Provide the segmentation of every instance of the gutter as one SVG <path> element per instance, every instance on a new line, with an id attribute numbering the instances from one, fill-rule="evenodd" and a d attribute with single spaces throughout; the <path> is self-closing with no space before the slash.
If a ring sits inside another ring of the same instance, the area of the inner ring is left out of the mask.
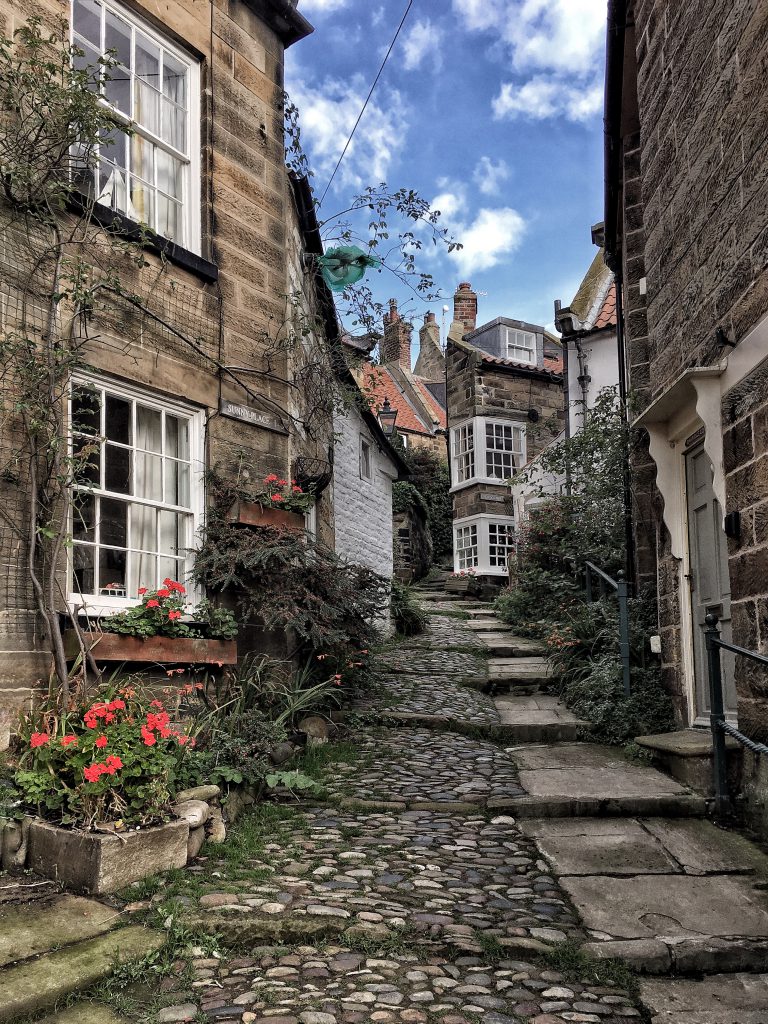
<path id="1" fill-rule="evenodd" d="M 612 271 L 617 272 L 618 248 L 618 206 L 621 163 L 621 131 L 627 0 L 608 0 L 606 44 L 606 67 L 604 113 L 604 194 L 605 262 Z"/>
<path id="2" fill-rule="evenodd" d="M 245 4 L 266 24 L 274 31 L 286 49 L 314 32 L 314 28 L 310 23 L 296 8 L 296 4 L 290 0 L 244 0 Z"/>
<path id="3" fill-rule="evenodd" d="M 361 396 L 362 403 L 366 402 L 344 356 L 342 338 L 333 297 L 316 263 L 314 277 L 320 311 L 329 347 L 330 361 L 335 374 L 341 383 L 356 390 Z M 308 178 L 289 172 L 289 178 L 297 208 L 301 230 L 306 251 L 315 256 L 323 255 L 323 246 L 313 198 Z M 410 477 L 410 469 L 382 430 L 378 417 L 364 404 L 357 408 L 379 446 L 397 467 L 399 481 Z"/>

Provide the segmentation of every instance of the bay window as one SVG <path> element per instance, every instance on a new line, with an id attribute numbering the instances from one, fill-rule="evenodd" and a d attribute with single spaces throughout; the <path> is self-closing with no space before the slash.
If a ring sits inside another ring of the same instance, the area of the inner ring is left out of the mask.
<path id="1" fill-rule="evenodd" d="M 476 417 L 452 428 L 453 491 L 472 483 L 502 483 L 512 477 L 516 471 L 525 464 L 526 452 L 525 425 L 509 420 L 498 420 Z"/>
<path id="2" fill-rule="evenodd" d="M 118 608 L 137 601 L 139 588 L 157 589 L 166 577 L 185 582 L 191 567 L 191 554 L 202 511 L 201 414 L 177 402 L 157 400 L 134 389 L 99 382 L 95 379 L 78 379 L 72 385 L 70 401 L 71 444 L 75 474 L 71 530 L 70 592 L 72 601 L 97 612 Z"/>
<path id="3" fill-rule="evenodd" d="M 132 127 L 131 136 L 117 127 L 102 138 L 97 148 L 97 167 L 82 167 L 74 174 L 80 189 L 101 204 L 151 228 L 155 233 L 197 253 L 200 249 L 199 84 L 199 64 L 123 6 L 104 0 L 72 0 L 72 42 L 83 54 L 75 59 L 80 67 L 97 67 L 100 58 L 110 55 L 117 63 L 103 72 L 99 87 L 103 102 L 115 112 L 117 119 Z"/>
<path id="4" fill-rule="evenodd" d="M 501 517 L 485 513 L 459 520 L 454 523 L 454 572 L 460 572 L 472 568 L 479 575 L 489 575 L 506 576 L 508 572 L 508 561 L 515 547 L 515 536 L 514 521 L 512 517 Z"/>

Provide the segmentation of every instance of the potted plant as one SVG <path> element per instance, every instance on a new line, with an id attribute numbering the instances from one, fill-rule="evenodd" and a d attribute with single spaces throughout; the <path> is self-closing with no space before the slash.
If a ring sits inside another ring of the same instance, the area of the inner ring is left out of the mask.
<path id="1" fill-rule="evenodd" d="M 140 696 L 130 684 L 119 689 L 104 687 L 94 700 L 75 697 L 66 709 L 52 696 L 23 716 L 9 757 L 22 809 L 36 817 L 29 823 L 27 866 L 37 873 L 83 892 L 108 893 L 149 875 L 186 864 L 189 822 L 175 819 L 171 809 L 176 779 L 196 740 L 173 723 L 165 701 Z"/>
<path id="2" fill-rule="evenodd" d="M 230 522 L 249 526 L 273 526 L 296 530 L 305 530 L 305 514 L 315 505 L 316 497 L 312 490 L 305 491 L 296 481 L 279 478 L 276 474 L 271 474 L 263 478 L 264 489 L 254 493 L 243 492 L 231 506 L 228 517 Z"/>
<path id="3" fill-rule="evenodd" d="M 185 586 L 166 577 L 163 587 L 156 590 L 138 589 L 142 601 L 136 606 L 100 619 L 98 630 L 87 630 L 80 635 L 98 663 L 111 661 L 186 664 L 233 664 L 237 662 L 236 622 L 231 612 L 204 601 L 189 613 L 187 607 Z M 81 653 L 81 637 L 73 630 L 64 634 L 67 657 L 74 660 Z"/>
<path id="4" fill-rule="evenodd" d="M 474 594 L 479 593 L 480 588 L 474 568 L 460 571 L 451 575 L 446 582 L 445 587 L 447 592 L 455 593 Z"/>

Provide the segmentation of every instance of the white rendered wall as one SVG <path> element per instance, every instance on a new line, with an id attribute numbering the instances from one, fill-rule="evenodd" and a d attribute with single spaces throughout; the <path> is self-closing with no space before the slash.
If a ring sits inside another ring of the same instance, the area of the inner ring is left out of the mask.
<path id="1" fill-rule="evenodd" d="M 582 346 L 588 373 L 591 379 L 587 389 L 587 407 L 592 408 L 601 390 L 608 387 L 614 387 L 618 384 L 619 374 L 616 333 L 608 333 L 583 340 Z M 578 354 L 574 342 L 569 342 L 569 369 L 568 378 L 571 430 L 572 435 L 581 429 L 583 417 L 582 393 L 578 378 L 580 372 Z"/>
<path id="2" fill-rule="evenodd" d="M 349 561 L 365 565 L 389 579 L 393 573 L 392 484 L 397 475 L 397 469 L 387 454 L 378 449 L 376 439 L 372 436 L 359 413 L 353 410 L 335 419 L 334 428 L 340 438 L 335 446 L 334 489 L 336 552 Z M 360 470 L 360 454 L 361 436 L 371 445 L 371 479 L 362 478 Z"/>

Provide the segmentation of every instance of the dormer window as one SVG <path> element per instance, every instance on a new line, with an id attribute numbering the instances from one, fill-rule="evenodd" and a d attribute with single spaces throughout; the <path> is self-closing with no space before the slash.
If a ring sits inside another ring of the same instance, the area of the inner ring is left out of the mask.
<path id="1" fill-rule="evenodd" d="M 506 358 L 519 363 L 535 365 L 536 361 L 536 334 L 509 327 L 505 327 L 506 339 Z"/>

